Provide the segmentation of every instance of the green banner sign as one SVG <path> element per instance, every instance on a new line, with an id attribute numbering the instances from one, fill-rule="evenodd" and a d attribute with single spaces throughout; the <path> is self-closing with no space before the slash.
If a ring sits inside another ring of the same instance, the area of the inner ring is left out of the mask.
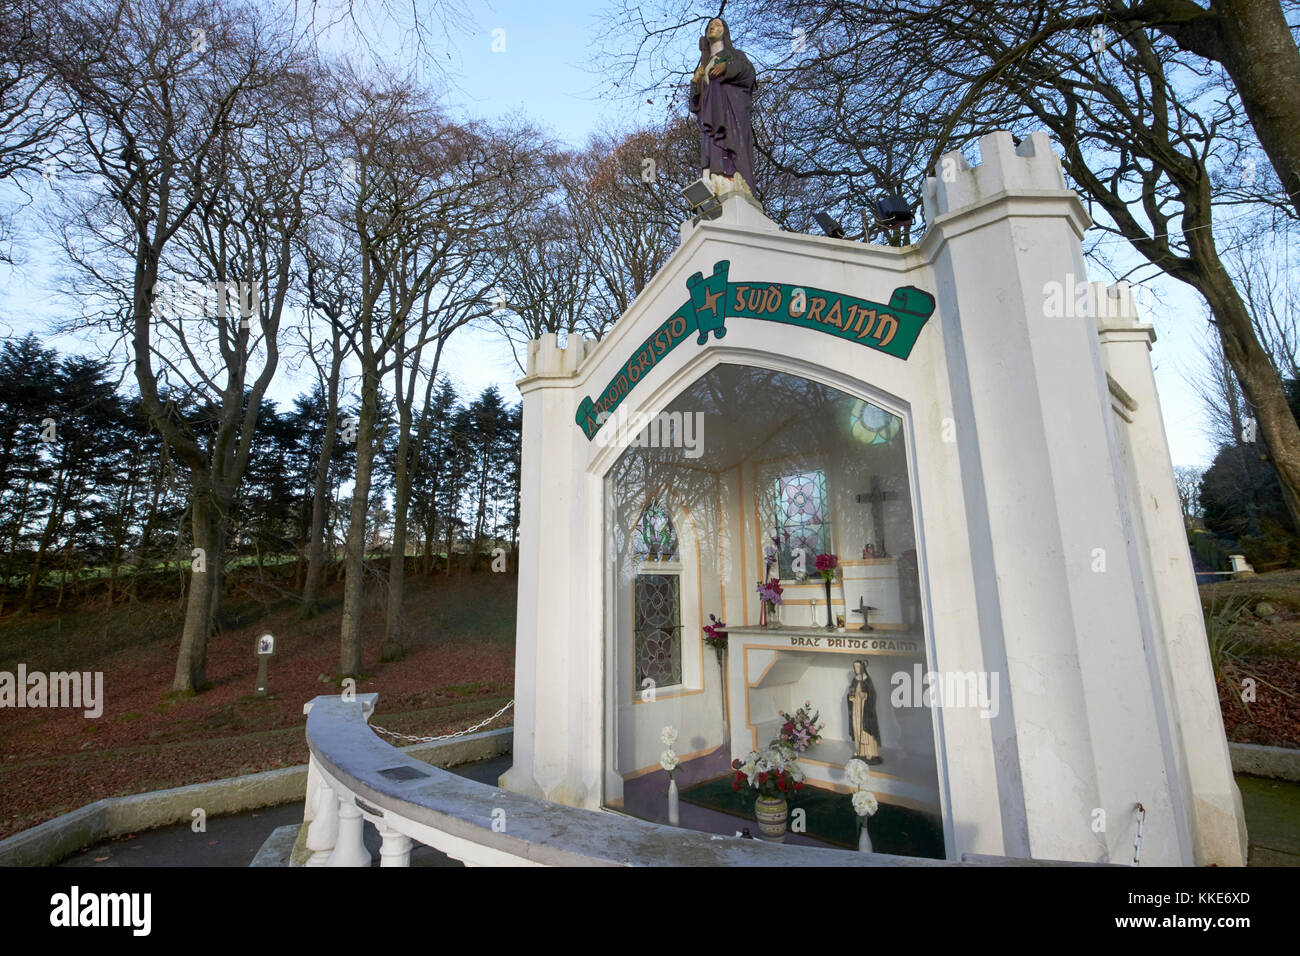
<path id="1" fill-rule="evenodd" d="M 928 318 L 936 308 L 933 296 L 912 286 L 898 287 L 886 305 L 842 294 L 783 283 L 729 282 L 729 260 L 717 261 L 711 276 L 697 272 L 685 282 L 691 297 L 650 335 L 639 347 L 596 399 L 583 398 L 574 418 L 590 441 L 638 381 L 666 355 L 694 332 L 697 344 L 704 345 L 711 333 L 718 340 L 725 336 L 727 318 L 757 319 L 817 330 L 906 360 Z"/>

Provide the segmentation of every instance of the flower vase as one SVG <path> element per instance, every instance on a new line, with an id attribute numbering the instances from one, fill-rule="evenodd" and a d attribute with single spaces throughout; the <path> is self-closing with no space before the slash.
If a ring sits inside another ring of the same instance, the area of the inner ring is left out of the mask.
<path id="1" fill-rule="evenodd" d="M 760 601 L 760 615 L 758 627 L 765 628 L 768 626 L 768 603 L 764 601 Z"/>
<path id="2" fill-rule="evenodd" d="M 861 819 L 859 825 L 858 851 L 868 853 L 873 852 L 872 845 L 869 834 L 866 819 Z"/>
<path id="3" fill-rule="evenodd" d="M 756 799 L 755 808 L 755 815 L 759 828 L 761 838 L 770 842 L 783 843 L 785 838 L 788 814 L 785 798 L 764 796 L 760 794 Z"/>
<path id="4" fill-rule="evenodd" d="M 767 627 L 772 628 L 780 627 L 780 605 L 773 603 L 767 603 L 765 618 Z"/>
<path id="5" fill-rule="evenodd" d="M 670 775 L 670 783 L 668 791 L 668 821 L 671 826 L 679 826 L 679 796 L 675 776 Z"/>
<path id="6" fill-rule="evenodd" d="M 834 622 L 831 591 L 831 581 L 827 578 L 824 582 L 826 594 L 826 604 L 828 620 L 826 626 L 827 630 L 834 630 Z"/>

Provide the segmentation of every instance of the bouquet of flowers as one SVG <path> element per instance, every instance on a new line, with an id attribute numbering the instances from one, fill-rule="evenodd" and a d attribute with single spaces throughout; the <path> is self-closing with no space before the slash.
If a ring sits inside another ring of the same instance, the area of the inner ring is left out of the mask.
<path id="1" fill-rule="evenodd" d="M 800 754 L 821 740 L 821 732 L 825 725 L 818 722 L 820 717 L 819 711 L 813 711 L 810 702 L 806 700 L 803 704 L 793 715 L 781 711 L 781 716 L 784 722 L 780 732 L 780 739 Z"/>
<path id="2" fill-rule="evenodd" d="M 825 582 L 833 582 L 835 575 L 835 570 L 838 565 L 838 557 L 833 554 L 824 553 L 817 555 L 815 561 L 815 566 Z"/>
<path id="3" fill-rule="evenodd" d="M 757 588 L 757 592 L 764 603 L 778 605 L 782 603 L 781 595 L 783 591 L 778 579 L 773 578 L 765 583 L 760 583 Z"/>
<path id="4" fill-rule="evenodd" d="M 860 759 L 854 758 L 849 761 L 845 768 L 847 779 L 855 788 L 855 792 L 852 796 L 853 809 L 858 818 L 859 833 L 865 824 L 866 819 L 877 812 L 879 805 L 874 793 L 867 788 L 870 782 L 870 771 L 868 765 Z"/>
<path id="5" fill-rule="evenodd" d="M 868 790 L 859 790 L 852 795 L 852 803 L 856 814 L 860 817 L 868 817 L 874 815 L 878 809 L 878 802 L 873 793 Z"/>
<path id="6" fill-rule="evenodd" d="M 727 646 L 728 636 L 725 629 L 726 625 L 714 615 L 710 613 L 709 618 L 712 623 L 703 627 L 704 639 L 707 645 L 717 651 L 725 650 Z"/>
<path id="7" fill-rule="evenodd" d="M 732 767 L 735 773 L 732 784 L 733 790 L 739 791 L 744 784 L 756 790 L 763 796 L 772 797 L 781 796 L 801 790 L 804 785 L 805 776 L 798 766 L 797 754 L 790 746 L 780 741 L 774 741 L 761 752 L 752 750 L 744 760 L 733 760 Z"/>
<path id="8" fill-rule="evenodd" d="M 669 774 L 671 780 L 680 762 L 679 757 L 673 748 L 678 736 L 676 729 L 671 726 L 665 726 L 661 732 L 661 739 L 667 749 L 661 753 L 660 764 Z"/>
<path id="9" fill-rule="evenodd" d="M 780 550 L 781 540 L 779 536 L 774 535 L 769 539 L 771 543 L 765 546 L 763 551 L 765 566 L 764 580 L 770 578 L 772 566 L 778 562 Z"/>
<path id="10" fill-rule="evenodd" d="M 864 761 L 854 758 L 849 761 L 845 768 L 847 779 L 850 784 L 859 790 L 865 789 L 870 784 L 870 769 Z"/>

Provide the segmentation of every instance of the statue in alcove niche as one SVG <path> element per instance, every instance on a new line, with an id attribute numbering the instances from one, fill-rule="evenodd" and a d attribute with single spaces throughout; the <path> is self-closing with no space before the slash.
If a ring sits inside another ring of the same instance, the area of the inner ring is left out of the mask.
<path id="1" fill-rule="evenodd" d="M 879 743 L 879 725 L 876 710 L 876 691 L 867 671 L 867 661 L 860 659 L 853 662 L 853 674 L 846 697 L 849 715 L 849 725 L 854 756 L 872 765 L 883 763 Z"/>

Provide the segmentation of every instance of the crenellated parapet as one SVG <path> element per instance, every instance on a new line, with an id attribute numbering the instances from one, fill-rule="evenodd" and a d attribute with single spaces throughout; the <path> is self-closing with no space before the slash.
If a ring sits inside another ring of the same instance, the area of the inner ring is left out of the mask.
<path id="1" fill-rule="evenodd" d="M 575 374 L 585 358 L 598 345 L 595 339 L 569 335 L 564 346 L 559 345 L 557 333 L 545 333 L 539 338 L 529 342 L 526 368 L 528 377 L 566 377 Z"/>
<path id="2" fill-rule="evenodd" d="M 1067 190 L 1060 162 L 1047 135 L 1037 131 L 1017 146 L 1010 131 L 996 131 L 979 139 L 981 162 L 972 167 L 960 152 L 950 152 L 941 157 L 934 170 L 935 175 L 927 177 L 922 195 L 926 223 L 933 223 L 941 216 L 977 205 L 1002 194 L 1058 192 Z"/>

